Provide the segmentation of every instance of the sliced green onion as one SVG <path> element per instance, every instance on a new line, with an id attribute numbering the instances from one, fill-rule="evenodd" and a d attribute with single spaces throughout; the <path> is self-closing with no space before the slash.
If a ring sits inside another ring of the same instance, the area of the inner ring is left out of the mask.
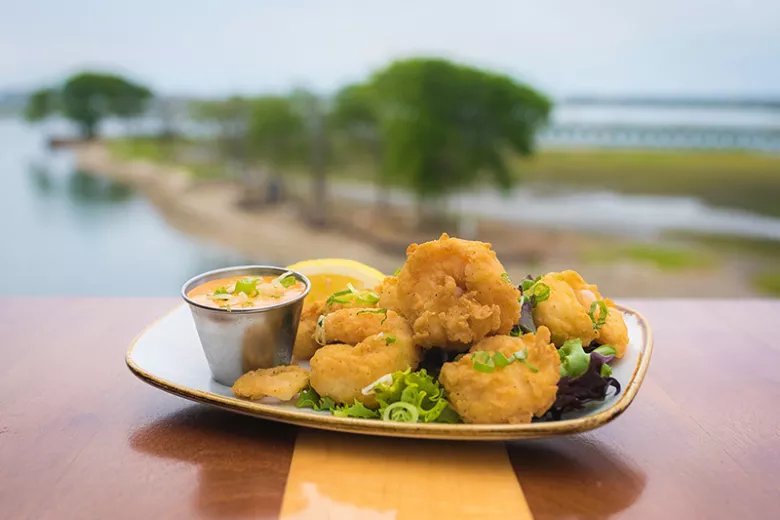
<path id="1" fill-rule="evenodd" d="M 288 288 L 296 283 L 296 278 L 292 275 L 290 275 L 284 278 L 283 278 L 279 281 L 281 285 L 285 288 Z"/>
<path id="2" fill-rule="evenodd" d="M 216 293 L 214 294 L 206 297 L 212 300 L 222 300 L 226 301 L 231 299 L 233 295 L 227 294 L 218 294 Z"/>
<path id="3" fill-rule="evenodd" d="M 382 419 L 386 421 L 405 422 L 415 423 L 419 417 L 419 412 L 416 406 L 409 403 L 400 401 L 391 404 L 385 408 L 382 415 Z"/>
<path id="4" fill-rule="evenodd" d="M 520 351 L 518 351 L 514 353 L 512 357 L 517 361 L 521 361 L 526 360 L 528 355 L 527 351 L 527 347 L 525 347 Z"/>
<path id="5" fill-rule="evenodd" d="M 325 323 L 326 315 L 323 314 L 319 316 L 313 336 L 314 341 L 323 347 L 327 342 L 327 338 L 325 330 Z"/>
<path id="6" fill-rule="evenodd" d="M 237 281 L 235 286 L 234 295 L 242 292 L 249 296 L 250 296 L 257 292 L 256 288 L 256 284 L 257 280 L 249 278 L 244 278 Z"/>
<path id="7" fill-rule="evenodd" d="M 380 299 L 378 294 L 372 291 L 363 291 L 357 294 L 355 300 L 360 303 L 371 305 L 375 305 Z"/>
<path id="8" fill-rule="evenodd" d="M 380 308 L 378 309 L 364 309 L 357 312 L 356 315 L 365 314 L 363 313 L 376 314 L 384 314 L 388 313 L 386 308 Z"/>
<path id="9" fill-rule="evenodd" d="M 501 275 L 502 280 L 510 284 L 512 284 L 511 279 L 508 274 L 509 273 L 503 272 Z"/>
<path id="10" fill-rule="evenodd" d="M 608 308 L 605 302 L 601 300 L 598 300 L 591 303 L 588 313 L 590 318 L 593 323 L 593 328 L 597 330 L 601 328 L 606 322 L 609 312 Z M 598 310 L 598 316 L 595 315 L 597 308 Z"/>
<path id="11" fill-rule="evenodd" d="M 287 288 L 295 284 L 296 280 L 292 272 L 290 271 L 286 271 L 281 275 L 274 279 L 271 283 L 274 284 L 277 282 L 285 288 Z"/>
<path id="12" fill-rule="evenodd" d="M 400 274 L 401 270 L 401 268 L 397 268 L 399 269 L 396 269 L 393 276 L 396 277 Z"/>
<path id="13" fill-rule="evenodd" d="M 352 294 L 352 291 L 348 290 L 339 291 L 332 294 L 326 301 L 326 305 L 330 306 L 334 303 L 338 303 L 343 304 L 351 303 L 351 300 L 347 299 L 342 299 L 338 297 Z"/>
<path id="14" fill-rule="evenodd" d="M 531 372 L 536 373 L 538 372 L 538 368 L 530 363 L 526 360 L 519 360 L 519 362 L 525 365 Z"/>
<path id="15" fill-rule="evenodd" d="M 486 373 L 490 373 L 494 372 L 495 368 L 495 363 L 492 357 L 489 352 L 482 351 L 474 353 L 472 358 L 473 362 L 473 366 L 475 370 Z"/>
<path id="16" fill-rule="evenodd" d="M 603 377 L 607 377 L 611 376 L 613 372 L 611 366 L 605 363 L 606 364 L 603 364 L 600 370 L 600 375 Z"/>
<path id="17" fill-rule="evenodd" d="M 535 279 L 530 279 L 530 275 L 529 278 L 525 279 L 521 282 L 521 288 L 523 292 L 524 292 L 528 291 L 531 287 L 541 279 L 541 276 L 536 277 Z"/>
<path id="18" fill-rule="evenodd" d="M 511 359 L 508 359 L 503 353 L 499 351 L 494 353 L 493 358 L 494 364 L 499 368 L 503 368 L 507 366 L 511 363 Z"/>
<path id="19" fill-rule="evenodd" d="M 394 343 L 398 340 L 397 339 L 395 336 L 389 335 L 387 336 L 386 337 L 386 345 L 389 345 Z"/>
<path id="20" fill-rule="evenodd" d="M 213 294 L 216 295 L 224 294 L 228 294 L 228 293 L 227 289 L 223 286 L 222 286 L 215 289 Z"/>
<path id="21" fill-rule="evenodd" d="M 550 298 L 550 289 L 548 285 L 544 283 L 538 282 L 533 286 L 532 293 L 534 297 L 534 305 L 535 305 Z"/>
<path id="22" fill-rule="evenodd" d="M 607 356 L 613 356 L 617 354 L 616 350 L 613 346 L 609 345 L 602 345 L 595 349 L 594 348 L 594 352 L 597 352 L 602 355 Z"/>

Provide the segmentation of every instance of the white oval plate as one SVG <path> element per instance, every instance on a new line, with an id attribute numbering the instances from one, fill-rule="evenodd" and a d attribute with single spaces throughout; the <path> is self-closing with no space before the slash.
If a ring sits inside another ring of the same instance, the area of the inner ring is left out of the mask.
<path id="1" fill-rule="evenodd" d="M 126 356 L 127 365 L 134 374 L 145 382 L 175 395 L 255 417 L 319 429 L 384 436 L 462 440 L 509 439 L 533 438 L 578 433 L 602 426 L 620 415 L 632 402 L 644 378 L 649 362 L 652 349 L 652 331 L 644 318 L 634 310 L 621 306 L 628 328 L 630 342 L 625 355 L 613 364 L 613 376 L 621 383 L 622 389 L 620 395 L 608 398 L 562 420 L 511 425 L 429 424 L 398 423 L 375 420 L 336 417 L 329 413 L 296 408 L 293 403 L 273 402 L 269 399 L 253 402 L 235 397 L 230 388 L 213 381 L 188 308 L 182 304 L 154 323 L 138 336 L 130 346 Z"/>

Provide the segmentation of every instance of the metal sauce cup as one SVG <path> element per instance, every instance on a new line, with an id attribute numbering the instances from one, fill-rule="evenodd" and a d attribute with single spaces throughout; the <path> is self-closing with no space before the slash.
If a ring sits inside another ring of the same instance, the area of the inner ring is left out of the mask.
<path id="1" fill-rule="evenodd" d="M 310 281 L 302 274 L 279 267 L 269 266 L 239 266 L 210 271 L 194 277 L 186 282 L 181 289 L 182 298 L 189 304 L 200 340 L 214 380 L 226 386 L 232 386 L 239 377 L 249 371 L 261 368 L 269 368 L 290 363 L 304 298 L 310 292 Z M 279 276 L 288 271 L 306 286 L 302 294 L 291 300 L 260 308 L 249 308 L 228 310 L 210 307 L 194 301 L 187 296 L 190 291 L 201 284 L 217 279 L 235 276 Z"/>

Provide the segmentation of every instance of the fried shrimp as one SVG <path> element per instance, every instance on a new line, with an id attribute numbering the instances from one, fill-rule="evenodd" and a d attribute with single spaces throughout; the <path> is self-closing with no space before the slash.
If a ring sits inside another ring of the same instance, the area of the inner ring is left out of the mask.
<path id="1" fill-rule="evenodd" d="M 622 314 L 610 299 L 602 298 L 596 285 L 586 283 L 576 271 L 569 270 L 561 272 L 551 272 L 541 277 L 540 282 L 546 284 L 550 290 L 549 298 L 536 304 L 533 313 L 535 323 L 549 327 L 554 343 L 559 346 L 569 339 L 579 338 L 585 346 L 595 340 L 601 344 L 610 344 L 616 349 L 617 357 L 622 357 L 627 347 L 629 341 L 627 328 Z M 595 325 L 589 313 L 593 302 L 603 301 L 607 309 L 606 321 L 600 326 Z"/>
<path id="2" fill-rule="evenodd" d="M 542 417 L 555 401 L 561 361 L 555 347 L 550 341 L 550 330 L 540 326 L 536 334 L 527 334 L 521 337 L 497 336 L 486 338 L 472 347 L 469 353 L 457 361 L 445 363 L 438 379 L 448 393 L 450 404 L 465 422 L 484 424 L 529 423 L 533 416 Z M 476 370 L 474 357 L 478 352 L 499 353 L 511 361 L 516 352 L 526 352 L 525 362 L 514 360 L 504 367 L 496 365 L 491 373 Z"/>
<path id="3" fill-rule="evenodd" d="M 352 404 L 355 399 L 370 407 L 376 407 L 377 403 L 373 395 L 363 395 L 361 390 L 386 374 L 417 367 L 420 358 L 418 348 L 413 344 L 411 328 L 406 320 L 392 310 L 370 309 L 343 309 L 327 315 L 321 319 L 314 336 L 321 342 L 327 344 L 315 352 L 310 362 L 311 370 L 310 384 L 320 395 L 329 397 L 338 403 Z"/>
<path id="4" fill-rule="evenodd" d="M 366 302 L 329 303 L 325 300 L 314 301 L 316 302 L 305 303 L 302 311 L 293 351 L 294 358 L 298 360 L 309 360 L 313 355 L 322 345 L 315 340 L 314 335 L 317 325 L 317 323 L 321 316 L 346 308 L 363 308 L 367 306 Z"/>
<path id="5" fill-rule="evenodd" d="M 267 396 L 274 397 L 283 401 L 290 400 L 307 386 L 309 382 L 309 371 L 297 365 L 287 365 L 266 369 L 260 369 L 248 372 L 243 375 L 234 383 L 232 390 L 236 396 L 256 400 Z"/>
<path id="6" fill-rule="evenodd" d="M 494 334 L 508 334 L 520 317 L 519 291 L 508 279 L 490 244 L 453 238 L 444 233 L 438 240 L 409 246 L 406 261 L 395 280 L 388 280 L 381 285 L 380 305 L 397 311 L 412 323 L 415 343 L 425 348 L 440 347 L 452 350 L 465 351 L 473 343 Z"/>

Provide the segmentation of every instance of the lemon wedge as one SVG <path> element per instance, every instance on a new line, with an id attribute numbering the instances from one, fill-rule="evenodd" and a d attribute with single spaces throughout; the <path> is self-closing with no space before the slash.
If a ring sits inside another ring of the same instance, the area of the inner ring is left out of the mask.
<path id="1" fill-rule="evenodd" d="M 305 301 L 313 301 L 325 299 L 335 292 L 346 289 L 349 282 L 358 290 L 374 289 L 386 276 L 376 269 L 356 261 L 345 259 L 317 259 L 298 262 L 286 268 L 304 274 L 311 282 L 311 290 Z"/>

